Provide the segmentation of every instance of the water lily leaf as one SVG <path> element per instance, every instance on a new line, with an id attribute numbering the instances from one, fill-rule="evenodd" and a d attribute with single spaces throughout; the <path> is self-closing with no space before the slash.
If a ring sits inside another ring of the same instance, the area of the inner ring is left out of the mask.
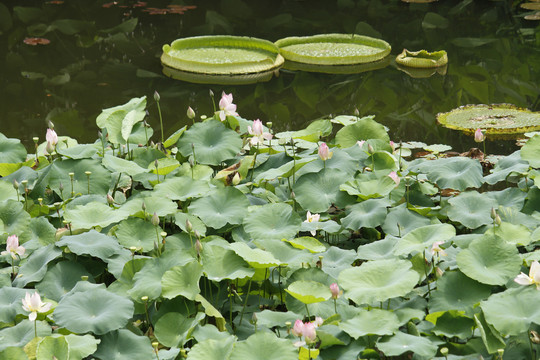
<path id="1" fill-rule="evenodd" d="M 184 201 L 191 198 L 198 198 L 208 193 L 210 189 L 208 182 L 191 178 L 186 176 L 176 177 L 168 178 L 159 184 L 156 185 L 154 189 L 155 196 L 162 196 L 172 200 L 177 200 Z"/>
<path id="2" fill-rule="evenodd" d="M 331 296 L 330 290 L 328 286 L 323 284 L 316 281 L 302 281 L 295 281 L 289 285 L 285 291 L 298 300 L 305 304 L 310 304 L 324 301 L 328 300 Z"/>
<path id="3" fill-rule="evenodd" d="M 104 227 L 122 220 L 127 216 L 117 211 L 102 203 L 92 202 L 85 205 L 79 205 L 72 209 L 66 208 L 64 215 L 66 221 L 70 222 L 73 228 L 78 229 L 90 229 L 96 227 Z"/>
<path id="4" fill-rule="evenodd" d="M 46 273 L 42 281 L 36 285 L 36 289 L 43 295 L 48 298 L 58 302 L 61 298 L 73 288 L 77 282 L 81 281 L 81 276 L 88 276 L 89 281 L 93 281 L 92 275 L 87 271 L 83 265 L 77 262 L 67 261 L 61 261 L 52 266 Z"/>
<path id="5" fill-rule="evenodd" d="M 104 260 L 121 250 L 121 247 L 116 239 L 114 238 L 98 232 L 92 229 L 88 232 L 76 235 L 65 236 L 55 244 L 59 247 L 67 246 L 70 250 L 70 251 L 79 255 L 89 255 Z"/>
<path id="6" fill-rule="evenodd" d="M 364 263 L 359 267 L 355 267 L 344 270 L 339 274 L 338 281 L 345 291 L 345 296 L 351 300 L 358 304 L 371 303 L 377 301 L 385 301 L 387 299 L 405 295 L 412 290 L 419 280 L 419 276 L 417 272 L 411 269 L 412 265 L 410 261 L 389 259 L 390 260 L 381 260 L 371 261 Z"/>
<path id="7" fill-rule="evenodd" d="M 464 192 L 448 200 L 450 206 L 447 213 L 449 218 L 453 221 L 459 222 L 470 229 L 474 229 L 493 222 L 490 215 L 491 213 L 491 209 L 497 207 L 496 201 L 475 191 L 470 191 L 468 192 Z"/>
<path id="8" fill-rule="evenodd" d="M 37 346 L 36 358 L 37 360 L 54 359 L 68 359 L 69 355 L 69 345 L 64 336 L 57 337 L 47 336 L 40 341 Z"/>
<path id="9" fill-rule="evenodd" d="M 101 341 L 96 352 L 93 354 L 96 358 L 103 359 L 128 360 L 146 360 L 154 358 L 155 354 L 151 344 L 150 339 L 146 336 L 140 336 L 135 334 L 129 330 L 125 329 L 120 329 L 106 334 L 101 337 Z"/>
<path id="10" fill-rule="evenodd" d="M 189 340 L 190 336 L 194 329 L 205 316 L 204 313 L 199 313 L 193 318 L 189 318 L 180 313 L 174 312 L 168 312 L 159 318 L 155 325 L 155 335 L 160 343 L 168 347 L 182 347 L 187 340 Z"/>
<path id="11" fill-rule="evenodd" d="M 35 337 L 35 325 L 37 328 L 37 337 L 44 337 L 50 335 L 52 331 L 51 327 L 44 321 L 38 321 L 35 323 L 25 319 L 12 327 L 7 327 L 0 330 L 0 339 L 3 339 L 0 343 L 0 352 L 9 347 L 23 347 Z"/>
<path id="12" fill-rule="evenodd" d="M 500 293 L 492 295 L 480 305 L 485 316 L 487 323 L 493 325 L 494 328 L 502 334 L 514 336 L 528 331 L 531 323 L 540 324 L 540 309 L 537 305 L 540 298 L 540 292 L 534 287 L 527 287 L 525 288 L 512 288 Z"/>
<path id="13" fill-rule="evenodd" d="M 366 335 L 391 335 L 398 331 L 400 323 L 396 314 L 387 310 L 375 309 L 368 311 L 362 309 L 353 317 L 339 324 L 339 328 L 344 331 L 352 337 L 356 339 Z"/>
<path id="14" fill-rule="evenodd" d="M 47 271 L 47 264 L 62 255 L 62 251 L 53 245 L 52 244 L 38 249 L 32 253 L 20 267 L 17 278 L 14 280 L 13 285 L 19 287 L 23 287 L 31 282 L 36 282 L 42 280 Z"/>
<path id="15" fill-rule="evenodd" d="M 26 315 L 28 312 L 22 309 L 22 300 L 28 290 L 11 287 L 7 286 L 0 287 L 0 324 L 4 324 L 15 323 L 15 319 L 17 315 L 22 314 Z"/>
<path id="16" fill-rule="evenodd" d="M 434 324 L 435 326 L 431 331 L 438 336 L 455 337 L 462 339 L 470 338 L 473 334 L 474 319 L 473 319 L 463 315 L 462 312 L 454 310 L 448 310 L 450 311 L 434 312 L 429 314 L 424 318 L 428 321 Z"/>
<path id="17" fill-rule="evenodd" d="M 345 228 L 350 229 L 355 231 L 363 227 L 369 227 L 373 228 L 382 224 L 387 214 L 387 207 L 391 205 L 387 199 L 370 199 L 351 206 L 348 211 L 348 215 L 341 220 L 342 224 Z"/>
<path id="18" fill-rule="evenodd" d="M 301 176 L 292 187 L 296 197 L 296 201 L 305 209 L 313 213 L 326 212 L 330 206 L 334 204 L 338 207 L 344 207 L 346 204 L 354 202 L 354 198 L 344 192 L 340 191 L 340 185 L 346 181 L 350 176 L 340 170 L 332 169 L 324 169 L 318 173 L 311 173 Z"/>
<path id="19" fill-rule="evenodd" d="M 194 345 L 188 354 L 187 360 L 226 360 L 230 359 L 230 356 L 236 341 L 235 337 L 231 335 L 227 338 L 218 340 L 210 339 L 204 340 Z"/>
<path id="20" fill-rule="evenodd" d="M 491 286 L 477 282 L 465 275 L 460 270 L 454 271 L 446 271 L 442 277 L 437 282 L 437 288 L 431 292 L 431 296 L 429 304 L 429 308 L 430 312 L 437 312 L 451 310 L 469 311 L 479 302 L 489 297 L 491 293 Z"/>
<path id="21" fill-rule="evenodd" d="M 475 240 L 465 249 L 458 254 L 456 259 L 459 269 L 467 276 L 482 283 L 492 285 L 504 285 L 509 280 L 514 277 L 519 273 L 522 261 L 515 246 L 510 244 L 503 240 L 496 237 L 486 236 L 482 238 Z"/>
<path id="22" fill-rule="evenodd" d="M 104 289 L 94 289 L 90 290 L 72 293 L 63 297 L 54 311 L 54 317 L 57 324 L 75 333 L 82 333 L 91 332 L 95 334 L 101 335 L 120 328 L 126 325 L 128 321 L 132 316 L 134 311 L 134 306 L 131 300 L 113 293 Z"/>
<path id="23" fill-rule="evenodd" d="M 233 158 L 241 149 L 242 145 L 242 141 L 239 135 L 235 132 L 227 128 L 220 122 L 216 120 L 208 120 L 208 121 L 197 123 L 190 127 L 179 140 L 177 145 L 181 154 L 186 157 L 195 153 L 195 161 L 200 164 L 217 165 L 226 160 Z"/>
<path id="24" fill-rule="evenodd" d="M 540 168 L 540 135 L 535 135 L 527 141 L 520 151 L 522 159 L 528 162 L 531 166 L 536 168 Z"/>
<path id="25" fill-rule="evenodd" d="M 443 241 L 445 242 L 452 238 L 456 235 L 456 230 L 451 224 L 435 224 L 425 226 L 415 229 L 408 233 L 396 243 L 394 250 L 394 254 L 398 256 L 410 254 L 416 252 L 422 252 L 427 249 L 430 248 L 435 241 Z"/>
<path id="26" fill-rule="evenodd" d="M 199 280 L 202 274 L 202 267 L 196 260 L 183 265 L 175 266 L 164 273 L 161 281 L 162 291 L 162 296 L 168 299 L 171 299 L 180 295 L 181 295 L 191 300 L 194 300 L 196 296 L 200 291 L 199 284 Z"/>
<path id="27" fill-rule="evenodd" d="M 27 153 L 25 148 L 23 144 L 17 139 L 8 138 L 0 132 L 0 158 L 2 163 L 19 163 L 25 161 Z"/>
<path id="28" fill-rule="evenodd" d="M 203 272 L 204 272 L 207 278 L 213 281 L 221 281 L 225 279 L 240 279 L 248 277 L 252 277 L 255 273 L 254 269 L 250 268 L 247 262 L 243 258 L 236 254 L 233 250 L 225 249 L 219 246 L 213 246 L 208 244 L 204 246 L 202 253 Z"/>
<path id="29" fill-rule="evenodd" d="M 103 166 L 104 166 L 111 171 L 126 174 L 130 176 L 134 176 L 139 174 L 148 172 L 148 169 L 143 168 L 139 166 L 136 162 L 123 159 L 109 154 L 105 154 L 102 161 Z"/>
<path id="30" fill-rule="evenodd" d="M 437 352 L 438 348 L 434 343 L 427 338 L 408 334 L 402 332 L 398 332 L 394 335 L 381 338 L 377 343 L 377 348 L 387 356 L 398 356 L 409 351 L 420 356 L 428 358 L 433 358 Z"/>
<path id="31" fill-rule="evenodd" d="M 248 213 L 244 219 L 244 229 L 250 236 L 256 239 L 289 239 L 296 235 L 300 228 L 302 221 L 299 215 L 293 211 L 292 207 L 284 203 L 275 203 L 261 206 Z"/>
<path id="32" fill-rule="evenodd" d="M 356 145 L 357 141 L 372 139 L 379 139 L 389 143 L 389 137 L 383 125 L 380 124 L 373 120 L 373 116 L 368 116 L 360 119 L 355 123 L 345 126 L 336 133 L 335 141 L 338 146 L 342 148 L 347 148 Z"/>
<path id="33" fill-rule="evenodd" d="M 267 268 L 277 266 L 282 264 L 280 261 L 273 257 L 272 253 L 259 249 L 251 249 L 248 245 L 244 243 L 237 242 L 230 245 L 234 252 L 238 255 L 245 260 L 248 264 L 254 268 Z"/>
<path id="34" fill-rule="evenodd" d="M 234 187 L 227 187 L 220 189 L 215 189 L 202 198 L 197 199 L 192 202 L 188 209 L 190 213 L 198 216 L 207 226 L 218 229 L 228 224 L 241 224 L 247 211 L 249 205 L 249 201 L 245 195 L 239 190 Z"/>
<path id="35" fill-rule="evenodd" d="M 128 103 L 118 106 L 102 110 L 102 112 L 96 119 L 96 123 L 99 128 L 106 128 L 109 141 L 115 144 L 125 144 L 131 133 L 135 124 L 142 121 L 146 115 L 145 109 L 146 107 L 146 97 L 144 97 L 131 99 Z"/>
<path id="36" fill-rule="evenodd" d="M 118 240 L 119 243 L 128 249 L 132 247 L 140 248 L 144 253 L 154 249 L 154 244 L 157 240 L 156 227 L 149 221 L 138 218 L 128 218 L 120 222 L 114 230 L 114 234 Z M 158 232 L 162 232 L 161 231 L 158 227 Z"/>
<path id="37" fill-rule="evenodd" d="M 298 354 L 296 349 L 291 345 L 289 340 L 279 338 L 274 334 L 270 332 L 264 332 L 260 331 L 250 336 L 247 340 L 238 342 L 235 344 L 234 349 L 230 357 L 230 360 L 243 360 L 248 359 L 254 355 L 256 353 L 259 360 L 294 360 L 298 359 Z"/>
<path id="38" fill-rule="evenodd" d="M 481 186 L 483 182 L 482 169 L 480 163 L 476 160 L 464 157 L 453 157 L 427 161 L 423 162 L 410 168 L 411 171 L 425 173 L 430 181 L 435 183 L 441 188 L 449 188 L 462 191 L 468 188 L 477 188 Z"/>
<path id="39" fill-rule="evenodd" d="M 326 251 L 326 247 L 314 237 L 304 236 L 306 237 L 301 237 L 295 238 L 291 240 L 285 240 L 289 243 L 294 247 L 300 249 L 306 249 L 313 253 L 317 253 Z"/>

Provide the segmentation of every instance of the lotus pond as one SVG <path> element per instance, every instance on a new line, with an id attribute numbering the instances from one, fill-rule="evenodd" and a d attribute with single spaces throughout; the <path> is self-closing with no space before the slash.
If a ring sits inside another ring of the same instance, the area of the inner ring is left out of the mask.
<path id="1" fill-rule="evenodd" d="M 479 151 L 448 158 L 440 146 L 392 142 L 385 128 L 372 117 L 342 116 L 315 121 L 303 130 L 276 133 L 257 119 L 244 119 L 231 94 L 223 94 L 212 115 L 188 113 L 193 123 L 160 140 L 160 132 L 144 125 L 148 102 L 144 96 L 102 111 L 95 121 L 101 135 L 94 143 L 82 143 L 49 129 L 44 140 L 35 139 L 35 151 L 29 154 L 19 140 L 0 135 L 0 231 L 3 244 L 0 275 L 0 353 L 4 359 L 253 359 L 327 359 L 536 359 L 540 340 L 539 284 L 540 204 L 539 175 L 540 135 L 532 136 L 521 149 L 507 156 L 485 156 Z"/>

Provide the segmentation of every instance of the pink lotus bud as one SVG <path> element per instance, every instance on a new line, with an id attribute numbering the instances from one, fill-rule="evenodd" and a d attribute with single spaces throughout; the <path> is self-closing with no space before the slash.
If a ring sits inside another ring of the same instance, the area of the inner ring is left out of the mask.
<path id="1" fill-rule="evenodd" d="M 329 148 L 326 143 L 321 143 L 321 144 L 318 149 L 318 154 L 323 161 L 325 161 L 331 158 L 333 154 L 334 153 L 330 152 Z"/>
<path id="2" fill-rule="evenodd" d="M 301 319 L 297 319 L 292 329 L 292 332 L 294 336 L 302 337 L 304 330 L 304 324 Z"/>
<path id="3" fill-rule="evenodd" d="M 190 107 L 189 108 L 188 106 L 187 115 L 189 119 L 193 119 L 195 118 L 195 114 L 194 110 Z"/>
<path id="4" fill-rule="evenodd" d="M 337 283 L 333 283 L 330 285 L 330 289 L 332 296 L 333 299 L 337 299 L 338 298 L 340 294 L 340 290 L 338 285 Z"/>
<path id="5" fill-rule="evenodd" d="M 485 140 L 485 136 L 481 129 L 479 128 L 475 131 L 474 136 L 474 140 L 479 143 L 484 141 Z"/>
<path id="6" fill-rule="evenodd" d="M 55 146 L 58 142 L 58 137 L 55 131 L 54 130 L 49 128 L 46 133 L 46 141 L 52 145 L 53 146 Z"/>
<path id="7" fill-rule="evenodd" d="M 258 119 L 256 120 L 254 120 L 251 134 L 256 135 L 262 135 L 263 133 L 263 127 L 262 122 Z"/>
<path id="8" fill-rule="evenodd" d="M 307 344 L 309 344 L 315 342 L 316 338 L 316 328 L 314 323 L 309 322 L 304 324 L 303 331 L 304 338 Z"/>
<path id="9" fill-rule="evenodd" d="M 398 184 L 399 186 L 400 180 L 400 179 L 396 172 L 395 171 L 391 171 L 393 172 L 390 172 L 388 176 L 393 179 L 397 186 Z"/>
<path id="10" fill-rule="evenodd" d="M 395 143 L 392 141 L 390 141 L 390 146 L 392 150 L 393 153 L 395 150 Z"/>

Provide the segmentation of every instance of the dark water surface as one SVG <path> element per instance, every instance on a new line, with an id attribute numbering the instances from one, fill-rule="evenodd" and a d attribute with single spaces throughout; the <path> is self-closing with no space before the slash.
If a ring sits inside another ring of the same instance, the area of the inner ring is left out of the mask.
<path id="1" fill-rule="evenodd" d="M 408 4 L 398 0 L 278 1 L 219 0 L 201 1 L 147 1 L 146 6 L 133 0 L 114 3 L 67 0 L 63 2 L 16 1 L 0 3 L 0 131 L 9 137 L 21 138 L 29 146 L 34 135 L 44 139 L 47 119 L 53 120 L 59 135 L 68 135 L 82 142 L 93 142 L 97 136 L 96 116 L 105 108 L 126 103 L 130 98 L 146 95 L 148 99 L 149 121 L 158 137 L 159 123 L 153 92 L 159 91 L 167 135 L 187 123 L 186 110 L 189 105 L 199 114 L 212 114 L 210 89 L 219 97 L 222 91 L 233 93 L 240 115 L 246 118 L 272 121 L 277 131 L 301 128 L 314 119 L 331 115 L 350 114 L 356 109 L 363 115 L 376 115 L 375 119 L 389 127 L 393 141 L 408 140 L 450 144 L 459 152 L 476 145 L 471 138 L 436 125 L 435 115 L 466 104 L 487 103 L 510 103 L 536 111 L 540 110 L 540 31 L 537 23 L 523 20 L 526 11 L 519 8 L 519 1 L 457 1 L 443 0 L 429 4 Z M 392 45 L 392 59 L 404 49 L 433 51 L 443 49 L 448 52 L 449 64 L 446 75 L 436 74 L 427 78 L 413 78 L 391 63 L 385 68 L 357 74 L 343 75 L 283 71 L 268 82 L 243 86 L 191 84 L 162 76 L 160 58 L 162 45 L 181 37 L 216 34 L 228 34 L 252 36 L 274 41 L 287 36 L 304 36 L 321 33 L 357 33 L 384 39 Z M 180 14 L 152 15 L 147 8 L 163 8 L 171 4 L 197 6 Z M 488 143 L 488 152 L 507 153 L 516 149 L 512 141 Z M 32 46 L 24 43 L 26 37 L 47 38 L 51 44 Z"/>

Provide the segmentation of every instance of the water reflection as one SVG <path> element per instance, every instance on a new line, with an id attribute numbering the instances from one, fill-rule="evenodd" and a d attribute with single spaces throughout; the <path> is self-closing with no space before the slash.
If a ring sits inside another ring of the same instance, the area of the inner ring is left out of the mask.
<path id="1" fill-rule="evenodd" d="M 537 28 L 520 18 L 523 11 L 507 2 L 436 2 L 429 4 L 407 4 L 399 0 L 313 1 L 308 2 L 287 0 L 252 2 L 245 0 L 209 0 L 182 14 L 152 15 L 131 1 L 121 1 L 108 8 L 81 0 L 75 0 L 59 4 L 26 1 L 23 6 L 0 5 L 0 72 L 1 131 L 10 137 L 22 138 L 30 146 L 34 135 L 43 137 L 48 119 L 55 123 L 57 132 L 87 142 L 96 139 L 95 117 L 105 108 L 125 103 L 131 98 L 146 95 L 149 100 L 149 123 L 158 131 L 159 121 L 152 95 L 156 89 L 160 94 L 167 135 L 187 123 L 186 108 L 191 105 L 199 115 L 212 113 L 213 107 L 208 91 L 233 93 L 240 115 L 272 122 L 276 131 L 298 129 L 316 118 L 359 111 L 361 115 L 375 114 L 377 120 L 389 127 L 394 141 L 415 140 L 430 143 L 448 143 L 460 152 L 474 145 L 474 139 L 436 125 L 435 115 L 466 104 L 487 103 L 510 103 L 537 111 L 540 106 Z M 434 74 L 428 78 L 411 76 L 398 70 L 393 62 L 382 69 L 352 74 L 331 74 L 302 71 L 282 71 L 267 82 L 245 85 L 193 84 L 175 80 L 163 75 L 159 59 L 162 45 L 180 37 L 216 34 L 229 34 L 258 37 L 272 41 L 289 36 L 304 36 L 322 33 L 354 33 L 383 38 L 392 45 L 394 56 L 404 48 L 434 51 L 442 49 L 448 51 L 449 63 L 446 75 Z M 488 144 L 488 152 L 511 151 L 512 144 L 497 142 Z M 32 37 L 50 39 L 50 44 L 33 46 L 24 43 L 24 39 Z M 147 7 L 163 9 L 172 3 L 164 0 L 148 1 Z"/>

